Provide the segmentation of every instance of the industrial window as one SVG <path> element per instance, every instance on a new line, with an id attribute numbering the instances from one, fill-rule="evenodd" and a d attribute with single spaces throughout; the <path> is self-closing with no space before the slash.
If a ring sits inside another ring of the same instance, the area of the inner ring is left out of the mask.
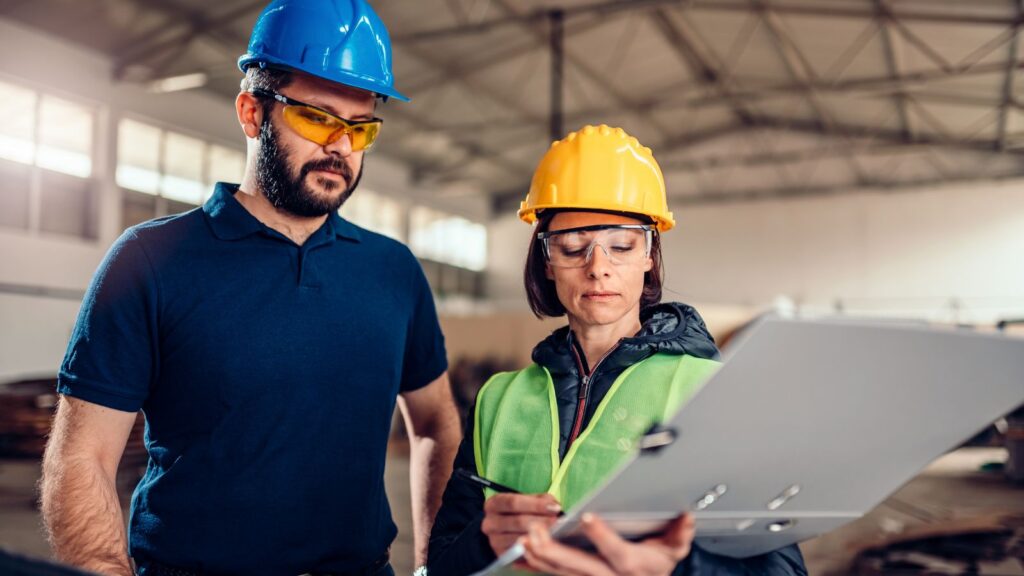
<path id="1" fill-rule="evenodd" d="M 23 164 L 33 164 L 35 154 L 35 124 L 38 96 L 34 91 L 0 81 L 0 98 L 8 112 L 3 122 L 0 122 L 0 157 Z"/>
<path id="2" fill-rule="evenodd" d="M 410 217 L 410 247 L 418 256 L 439 262 L 475 271 L 481 271 L 486 267 L 487 245 L 487 234 L 484 226 L 459 217 L 425 207 L 417 206 L 412 209 Z"/>
<path id="3" fill-rule="evenodd" d="M 93 167 L 94 126 L 96 121 L 96 107 L 53 96 L 27 87 L 0 81 L 0 98 L 8 111 L 0 127 L 0 225 L 33 231 L 92 239 L 97 238 L 96 185 L 92 179 Z"/>
<path id="4" fill-rule="evenodd" d="M 404 209 L 402 203 L 396 200 L 359 187 L 342 207 L 339 212 L 341 216 L 362 227 L 385 235 L 400 241 L 404 241 Z"/>
<path id="5" fill-rule="evenodd" d="M 203 164 L 206 144 L 201 140 L 172 132 L 167 132 L 165 138 L 163 153 L 163 164 L 164 172 L 160 188 L 160 195 L 175 201 L 197 205 L 202 202 L 206 186 L 203 176 Z"/>
<path id="6" fill-rule="evenodd" d="M 116 173 L 117 184 L 123 189 L 123 226 L 127 227 L 157 217 L 189 210 L 204 202 L 212 192 L 214 183 L 219 181 L 240 182 L 244 171 L 245 155 L 241 151 L 209 142 L 205 140 L 125 117 L 118 124 L 118 159 Z"/>
<path id="7" fill-rule="evenodd" d="M 0 160 L 0 226 L 28 229 L 30 220 L 30 191 L 32 170 L 30 166 L 7 160 Z"/>
<path id="8" fill-rule="evenodd" d="M 240 182 L 244 172 L 245 162 L 245 155 L 236 150 L 217 145 L 210 145 L 208 156 L 208 171 L 205 192 L 207 198 L 211 192 L 215 182 Z"/>
<path id="9" fill-rule="evenodd" d="M 43 94 L 39 108 L 39 131 L 36 164 L 50 170 L 84 178 L 90 177 L 92 173 L 92 161 L 91 154 L 93 135 L 94 112 L 80 105 L 48 96 Z"/>

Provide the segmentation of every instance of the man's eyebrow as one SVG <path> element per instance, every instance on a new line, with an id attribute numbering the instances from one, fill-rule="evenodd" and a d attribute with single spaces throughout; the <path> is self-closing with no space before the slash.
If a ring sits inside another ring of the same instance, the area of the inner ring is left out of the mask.
<path id="1" fill-rule="evenodd" d="M 317 102 L 311 101 L 307 103 L 339 117 L 350 120 L 369 120 L 374 118 L 373 112 L 359 114 L 349 117 L 347 117 L 341 114 L 332 106 Z"/>

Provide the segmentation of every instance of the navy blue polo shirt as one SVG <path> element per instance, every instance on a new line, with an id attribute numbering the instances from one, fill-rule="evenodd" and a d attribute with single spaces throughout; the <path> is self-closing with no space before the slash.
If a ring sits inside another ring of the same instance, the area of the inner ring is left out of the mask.
<path id="1" fill-rule="evenodd" d="M 206 206 L 183 214 L 151 221 L 128 229 L 111 248 L 87 291 L 59 376 L 59 392 L 118 410 L 146 412 L 149 466 L 133 496 L 129 533 L 130 551 L 144 569 L 147 560 L 204 572 L 260 575 L 350 571 L 369 565 L 384 553 L 396 534 L 383 484 L 386 446 L 397 393 L 418 389 L 438 378 L 447 368 L 444 344 L 429 286 L 416 259 L 403 244 L 356 226 L 334 214 L 301 246 L 257 221 L 233 196 L 238 186 L 220 183 Z"/>

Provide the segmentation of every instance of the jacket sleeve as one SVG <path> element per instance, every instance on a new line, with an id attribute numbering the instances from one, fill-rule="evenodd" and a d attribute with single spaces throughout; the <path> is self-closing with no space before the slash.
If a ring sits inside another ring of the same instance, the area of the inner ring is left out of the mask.
<path id="1" fill-rule="evenodd" d="M 485 500 L 483 490 L 454 476 L 449 480 L 444 493 L 441 507 L 436 515 L 429 542 L 427 566 L 428 573 L 437 576 L 456 576 L 475 573 L 493 562 L 496 558 L 485 535 L 481 531 L 480 526 L 484 516 L 483 508 Z M 476 471 L 473 441 L 473 416 L 476 406 L 471 406 L 466 424 L 464 437 L 456 455 L 454 469 L 463 468 Z"/>
<path id="2" fill-rule="evenodd" d="M 797 545 L 792 545 L 761 555 L 742 559 L 732 558 L 711 553 L 694 544 L 688 557 L 673 571 L 673 576 L 755 576 L 806 576 L 807 572 L 802 555 Z"/>

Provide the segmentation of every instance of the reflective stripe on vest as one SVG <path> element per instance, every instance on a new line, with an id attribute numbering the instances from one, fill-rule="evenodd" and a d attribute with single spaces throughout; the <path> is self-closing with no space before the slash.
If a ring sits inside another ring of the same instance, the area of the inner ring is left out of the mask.
<path id="1" fill-rule="evenodd" d="M 570 448 L 563 460 L 559 462 L 559 416 L 552 378 L 546 369 L 534 364 L 520 371 L 495 374 L 482 388 L 478 396 L 474 418 L 474 448 L 477 471 L 480 475 L 525 493 L 552 493 L 567 510 L 581 500 L 635 453 L 635 443 L 653 424 L 665 421 L 720 366 L 718 362 L 686 355 L 656 354 L 641 362 L 630 366 L 617 378 L 596 409 L 590 422 Z M 487 489 L 487 498 L 494 493 Z"/>

